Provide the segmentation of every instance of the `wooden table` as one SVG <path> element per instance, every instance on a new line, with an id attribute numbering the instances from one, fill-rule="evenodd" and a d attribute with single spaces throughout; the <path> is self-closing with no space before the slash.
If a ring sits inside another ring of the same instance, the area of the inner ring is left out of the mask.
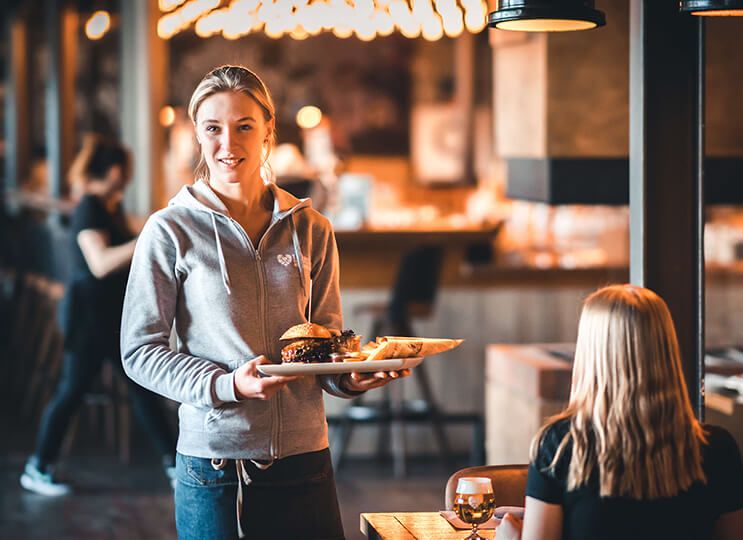
<path id="1" fill-rule="evenodd" d="M 414 512 L 410 513 L 362 513 L 360 522 L 361 532 L 370 540 L 464 540 L 469 534 L 469 530 L 456 530 L 437 512 Z M 495 538 L 495 530 L 479 530 L 480 536 L 490 539 Z"/>

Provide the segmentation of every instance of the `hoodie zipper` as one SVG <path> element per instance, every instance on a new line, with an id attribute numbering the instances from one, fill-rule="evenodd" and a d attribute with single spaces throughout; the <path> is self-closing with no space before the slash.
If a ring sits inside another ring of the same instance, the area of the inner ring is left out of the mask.
<path id="1" fill-rule="evenodd" d="M 250 250 L 255 256 L 260 285 L 258 289 L 259 295 L 259 313 L 262 324 L 262 338 L 264 350 L 267 354 L 270 350 L 267 337 L 268 333 L 266 298 L 266 281 L 263 260 L 260 253 L 260 247 L 267 234 L 271 229 L 279 220 L 272 222 L 264 233 L 256 249 L 243 227 L 235 220 L 229 216 L 226 216 L 236 227 L 244 237 Z M 269 453 L 272 459 L 278 459 L 279 455 L 278 448 L 278 435 L 279 431 L 278 426 L 280 422 L 279 406 L 280 402 L 280 393 L 276 393 L 275 398 L 269 401 L 271 417 L 271 424 L 269 446 Z"/>
<path id="2" fill-rule="evenodd" d="M 262 328 L 262 334 L 264 345 L 264 350 L 268 353 L 269 347 L 267 337 L 268 333 L 266 295 L 266 284 L 265 271 L 262 258 L 259 251 L 255 250 L 260 283 L 259 292 L 259 301 L 261 314 Z M 269 444 L 269 450 L 270 456 L 274 459 L 278 459 L 278 428 L 280 421 L 279 408 L 280 392 L 277 392 L 274 399 L 270 400 L 271 416 L 271 434 Z"/>
<path id="3" fill-rule="evenodd" d="M 276 224 L 300 208 L 294 207 L 281 217 L 271 222 L 258 243 L 257 249 L 253 244 L 243 227 L 235 220 L 229 216 L 227 216 L 234 224 L 244 237 L 250 249 L 255 256 L 260 279 L 259 296 L 259 306 L 262 324 L 262 333 L 264 349 L 267 353 L 269 350 L 268 337 L 268 328 L 266 298 L 266 291 L 267 287 L 266 283 L 265 270 L 260 252 L 264 241 Z M 275 394 L 275 399 L 270 401 L 271 419 L 271 434 L 269 444 L 269 450 L 270 456 L 274 459 L 278 459 L 280 455 L 280 431 L 279 427 L 281 422 L 281 392 Z"/>
<path id="4" fill-rule="evenodd" d="M 263 328 L 264 346 L 268 352 L 268 325 L 267 316 L 268 311 L 265 300 L 267 287 L 266 283 L 265 270 L 260 252 L 264 241 L 271 230 L 281 219 L 276 219 L 271 222 L 259 241 L 256 251 L 261 282 L 261 307 L 262 311 L 266 316 L 261 317 Z M 281 413 L 281 392 L 277 392 L 271 403 L 272 425 L 269 449 L 270 454 L 273 459 L 278 459 L 280 455 L 280 442 L 279 437 L 280 433 Z"/>

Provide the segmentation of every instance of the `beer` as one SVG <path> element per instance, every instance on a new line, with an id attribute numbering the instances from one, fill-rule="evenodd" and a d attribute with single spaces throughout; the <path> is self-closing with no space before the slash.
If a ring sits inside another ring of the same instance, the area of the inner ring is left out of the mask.
<path id="1" fill-rule="evenodd" d="M 463 477 L 458 479 L 453 508 L 455 512 L 462 521 L 471 525 L 473 530 L 467 540 L 476 540 L 481 539 L 478 533 L 478 526 L 486 522 L 493 516 L 496 506 L 492 488 L 492 483 L 490 479 L 485 477 Z"/>
<path id="2" fill-rule="evenodd" d="M 461 520 L 469 524 L 481 524 L 487 522 L 493 515 L 496 505 L 493 493 L 485 494 L 457 494 L 453 508 Z"/>

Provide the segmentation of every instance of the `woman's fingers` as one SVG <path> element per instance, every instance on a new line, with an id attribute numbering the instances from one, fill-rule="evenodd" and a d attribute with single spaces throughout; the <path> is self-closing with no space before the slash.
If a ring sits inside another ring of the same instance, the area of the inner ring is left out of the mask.
<path id="1" fill-rule="evenodd" d="M 257 368 L 258 365 L 271 363 L 265 356 L 262 355 L 252 359 L 236 369 L 234 375 L 234 384 L 237 397 L 248 399 L 267 399 L 277 392 L 284 386 L 289 383 L 298 379 L 298 376 L 265 376 L 261 375 Z"/>
<path id="2" fill-rule="evenodd" d="M 261 380 L 264 389 L 276 387 L 280 387 L 288 383 L 296 380 L 300 378 L 299 376 L 270 376 L 266 377 L 262 377 Z"/>
<path id="3" fill-rule="evenodd" d="M 509 513 L 506 512 L 497 528 L 496 535 L 502 540 L 519 540 L 521 537 L 522 521 Z"/>

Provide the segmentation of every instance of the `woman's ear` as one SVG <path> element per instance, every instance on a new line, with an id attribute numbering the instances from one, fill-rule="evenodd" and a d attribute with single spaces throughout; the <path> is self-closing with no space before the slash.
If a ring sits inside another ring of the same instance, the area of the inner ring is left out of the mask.
<path id="1" fill-rule="evenodd" d="M 264 142 L 267 143 L 271 138 L 274 132 L 275 128 L 275 119 L 271 118 L 269 122 L 267 124 L 267 130 L 266 137 Z"/>

